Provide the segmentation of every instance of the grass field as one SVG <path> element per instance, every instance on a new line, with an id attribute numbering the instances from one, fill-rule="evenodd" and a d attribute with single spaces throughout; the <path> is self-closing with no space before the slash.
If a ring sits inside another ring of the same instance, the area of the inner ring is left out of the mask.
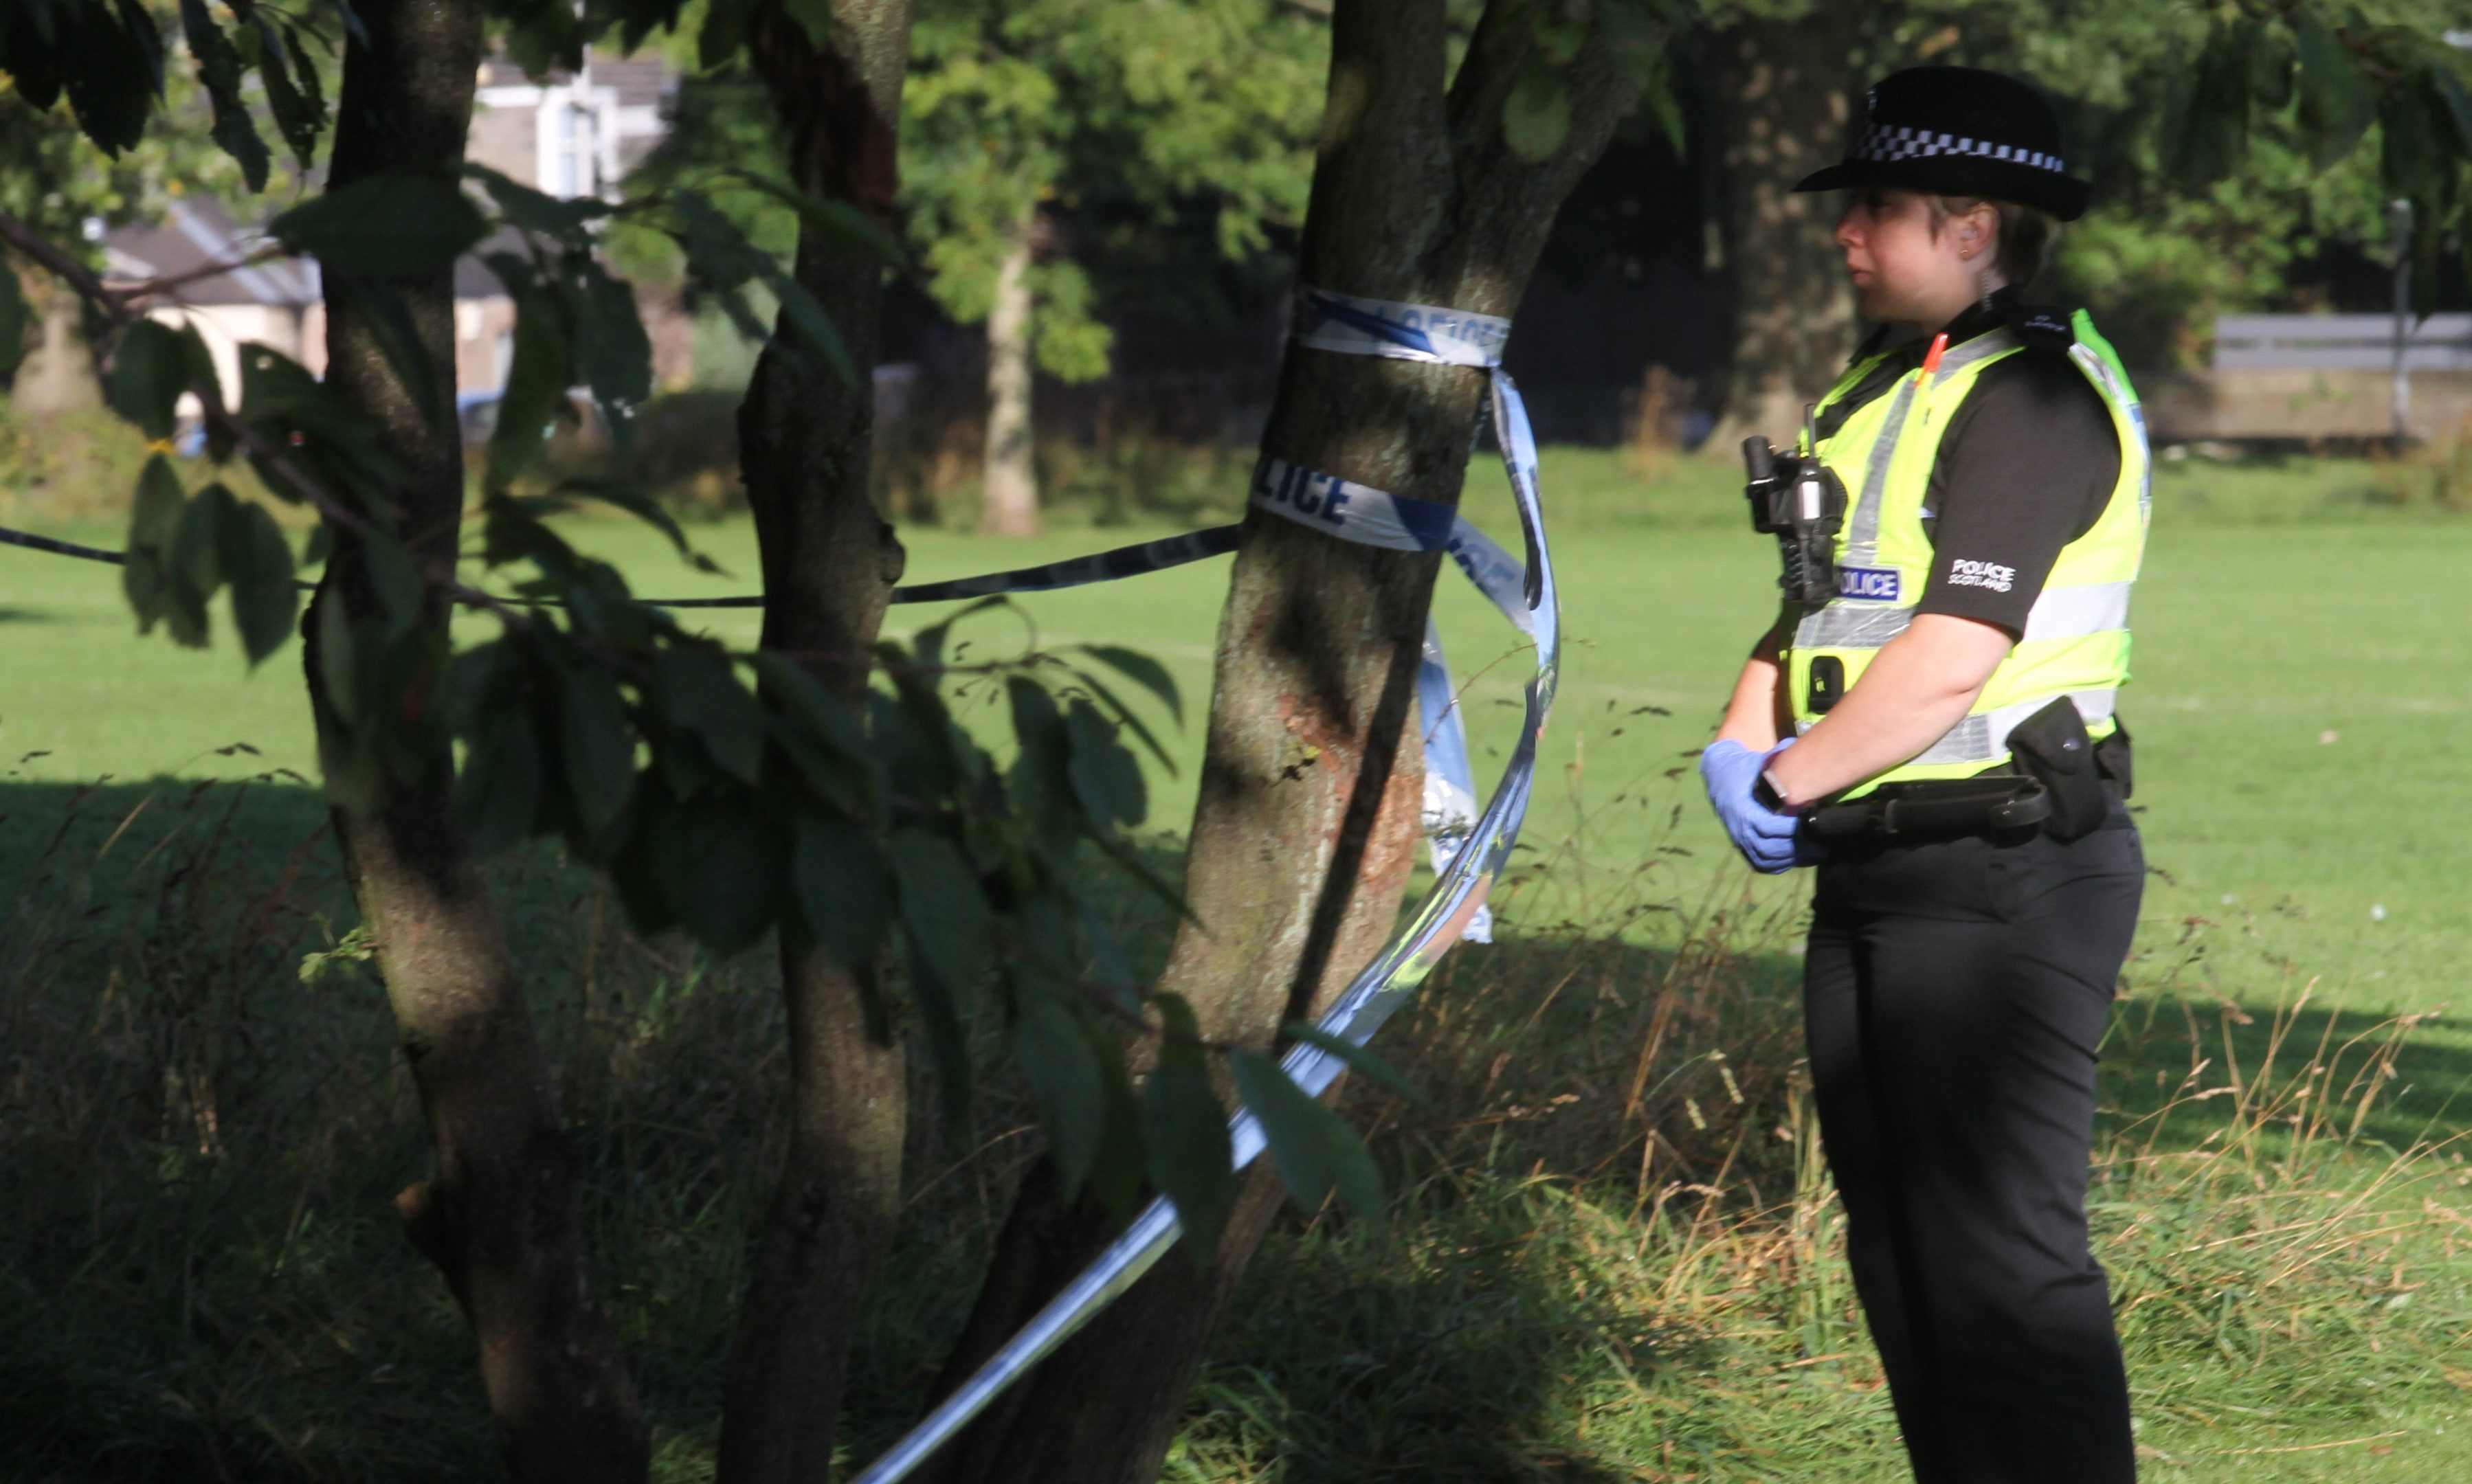
<path id="1" fill-rule="evenodd" d="M 1170 1471 L 1178 1480 L 1896 1478 L 1893 1432 L 1834 1265 L 1794 1079 L 1791 938 L 1804 883 L 1751 879 L 1706 816 L 1690 763 L 1765 612 L 1768 562 L 1721 464 L 1682 459 L 1643 483 L 1604 454 L 1553 449 L 1543 466 L 1570 651 L 1504 945 L 1460 953 L 1394 1035 L 1440 1114 L 1359 1096 L 1408 1212 L 1388 1245 L 1326 1223 L 1296 1224 L 1265 1250 Z M 2472 1324 L 2460 1156 L 2394 1153 L 2472 1124 L 2472 1045 L 2453 1012 L 2472 881 L 2472 652 L 2449 617 L 2472 526 L 2361 463 L 2235 465 L 2167 463 L 2135 618 L 2139 808 L 2153 875 L 2107 1070 L 2105 1251 L 2123 1305 L 2151 1478 L 2452 1480 L 2472 1472 L 2472 1361 L 2447 1355 Z M 454 1317 L 380 1216 L 423 1158 L 374 1003 L 350 970 L 303 986 L 293 966 L 348 925 L 319 824 L 296 649 L 249 675 L 229 645 L 202 656 L 133 635 L 109 570 L 0 548 L 0 936 L 1 1025 L 0 1185 L 77 1184 L 81 1139 L 109 1146 L 90 1202 L 47 1187 L 26 1253 L 0 1260 L 0 1325 L 26 1338 L 0 1377 L 1 1478 L 175 1477 L 209 1459 L 228 1476 L 412 1478 L 487 1471 Z M 595 1222 L 673 1478 L 695 1478 L 709 1444 L 714 1370 L 765 1144 L 771 1017 L 760 961 L 709 966 L 610 937 L 588 880 L 530 855 L 499 873 L 597 1167 Z M 912 1413 L 1015 1157 L 999 1106 L 978 1157 L 930 1142 L 905 1267 L 863 1350 L 851 1430 L 871 1445 Z M 1182 828 L 1224 564 L 1023 601 L 1036 643 L 1131 643 L 1168 663 L 1189 698 L 1179 776 L 1156 780 L 1154 824 Z M 1497 620 L 1447 575 L 1439 606 L 1487 785 L 1525 662 Z M 650 533 L 613 520 L 575 528 L 653 593 L 744 591 L 756 564 L 743 519 L 694 530 L 731 577 L 689 573 Z M 1095 529 L 1067 511 L 1050 537 L 1017 545 L 909 530 L 912 581 L 1041 560 L 1157 533 L 1147 525 Z M 1505 536 L 1495 475 L 1479 466 L 1468 506 Z M 282 930 L 231 935 L 238 906 L 279 903 Z M 2382 1075 L 2374 1048 L 2395 1016 L 2423 1017 Z M 975 644 L 1022 644 L 1022 618 L 978 619 Z M 216 833 L 231 781 L 265 775 Z M 751 643 L 751 614 L 712 626 Z M 107 528 L 43 528 L 110 545 Z"/>

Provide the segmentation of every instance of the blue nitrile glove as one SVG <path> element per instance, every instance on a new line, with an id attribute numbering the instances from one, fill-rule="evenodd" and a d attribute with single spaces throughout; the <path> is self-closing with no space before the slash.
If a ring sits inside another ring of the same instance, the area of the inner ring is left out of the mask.
<path id="1" fill-rule="evenodd" d="M 1807 855 L 1796 848 L 1799 818 L 1769 809 L 1753 796 L 1754 786 L 1771 760 L 1796 740 L 1789 738 L 1766 753 L 1756 753 L 1730 739 L 1711 743 L 1700 755 L 1700 767 L 1711 802 L 1734 845 L 1753 868 L 1766 874 L 1779 874 L 1796 864 L 1811 863 L 1818 858 L 1816 850 Z"/>

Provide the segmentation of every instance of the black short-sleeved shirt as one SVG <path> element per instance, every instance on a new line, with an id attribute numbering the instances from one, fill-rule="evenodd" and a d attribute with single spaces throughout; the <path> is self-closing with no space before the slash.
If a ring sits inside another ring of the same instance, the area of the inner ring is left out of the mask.
<path id="1" fill-rule="evenodd" d="M 2061 548 L 2094 527 L 2120 477 L 2120 446 L 2107 405 L 2061 348 L 2047 348 L 2030 337 L 2028 350 L 2002 359 L 1982 372 L 1943 433 L 1926 492 L 1923 524 L 1937 554 L 1916 611 L 1970 618 L 2020 634 Z M 1856 408 L 1885 392 L 1920 365 L 1925 343 L 1919 340 L 1893 353 L 1818 426 L 1824 437 Z M 1952 346 L 2030 313 L 2002 290 L 1988 309 L 1978 304 L 1945 327 Z"/>

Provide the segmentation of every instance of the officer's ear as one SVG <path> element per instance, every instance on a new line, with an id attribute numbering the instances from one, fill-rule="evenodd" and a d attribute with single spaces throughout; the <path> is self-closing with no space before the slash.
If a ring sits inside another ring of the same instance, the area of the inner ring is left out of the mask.
<path id="1" fill-rule="evenodd" d="M 1970 205 L 1958 216 L 1957 224 L 1961 256 L 1969 259 L 1979 256 L 1988 243 L 1990 234 L 1985 227 L 1985 218 L 1989 214 L 1989 208 L 1979 201 Z"/>

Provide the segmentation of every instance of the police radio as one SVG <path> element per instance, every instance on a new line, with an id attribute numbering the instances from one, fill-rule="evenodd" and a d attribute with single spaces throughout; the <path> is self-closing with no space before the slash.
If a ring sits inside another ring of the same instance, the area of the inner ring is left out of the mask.
<path id="1" fill-rule="evenodd" d="M 1779 454 L 1764 436 L 1752 436 L 1742 444 L 1747 478 L 1746 492 L 1754 531 L 1776 536 L 1782 564 L 1779 584 L 1788 601 L 1809 610 L 1823 606 L 1837 595 L 1832 547 L 1843 520 L 1847 500 L 1843 483 L 1814 455 Z"/>

